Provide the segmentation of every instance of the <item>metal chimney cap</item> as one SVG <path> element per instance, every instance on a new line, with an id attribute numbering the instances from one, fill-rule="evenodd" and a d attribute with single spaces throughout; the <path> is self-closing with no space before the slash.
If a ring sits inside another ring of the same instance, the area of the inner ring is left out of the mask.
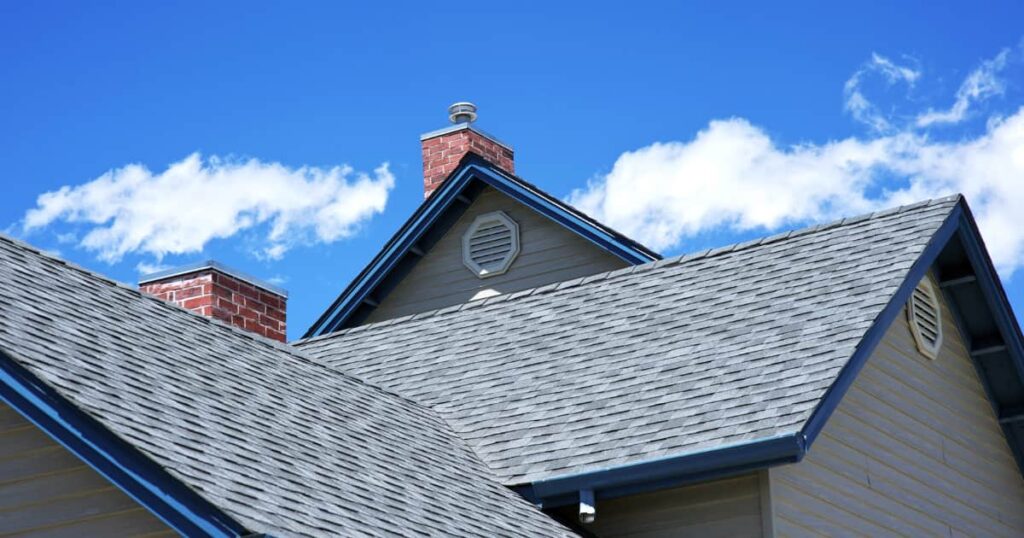
<path id="1" fill-rule="evenodd" d="M 450 121 L 455 124 L 466 123 L 473 123 L 477 118 L 477 106 L 470 102 L 456 102 L 448 107 L 449 117 Z"/>

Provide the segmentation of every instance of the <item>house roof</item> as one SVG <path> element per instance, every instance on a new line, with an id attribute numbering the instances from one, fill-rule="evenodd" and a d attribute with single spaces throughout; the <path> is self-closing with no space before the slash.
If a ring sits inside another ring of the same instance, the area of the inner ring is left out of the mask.
<path id="1" fill-rule="evenodd" d="M 615 472 L 658 478 L 656 467 L 694 473 L 693 458 L 732 458 L 733 469 L 799 459 L 820 426 L 874 344 L 868 336 L 899 311 L 916 282 L 961 225 L 961 198 L 949 197 L 707 251 L 351 329 L 296 344 L 319 361 L 438 409 L 506 484 L 539 486 L 584 475 L 593 480 L 573 482 L 583 488 L 598 487 Z"/>
<path id="2" fill-rule="evenodd" d="M 342 534 L 368 536 L 421 534 L 557 536 L 569 532 L 501 484 L 435 411 L 309 360 L 303 353 L 188 312 L 68 264 L 5 237 L 0 237 L 0 396 L 178 530 L 197 535 L 227 536 L 248 532 L 287 535 Z"/>
<path id="3" fill-rule="evenodd" d="M 588 241 L 630 264 L 641 264 L 661 259 L 660 255 L 548 194 L 521 178 L 510 174 L 472 153 L 466 153 L 458 166 L 417 210 L 367 266 L 343 291 L 305 334 L 306 338 L 327 334 L 358 324 L 412 268 L 424 254 L 442 237 L 485 186 L 490 186 L 565 227 Z"/>

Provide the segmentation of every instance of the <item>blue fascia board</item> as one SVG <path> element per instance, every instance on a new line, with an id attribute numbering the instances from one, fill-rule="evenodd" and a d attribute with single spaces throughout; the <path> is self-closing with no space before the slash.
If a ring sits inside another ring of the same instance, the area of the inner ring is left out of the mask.
<path id="1" fill-rule="evenodd" d="M 235 537 L 247 535 L 245 528 L 171 475 L 164 469 L 82 411 L 30 372 L 7 353 L 0 351 L 0 398 L 28 420 L 182 535 L 192 537 Z"/>
<path id="2" fill-rule="evenodd" d="M 623 241 L 529 187 L 495 172 L 488 167 L 485 162 L 470 155 L 462 166 L 437 189 L 403 228 L 345 290 L 325 313 L 307 331 L 304 338 L 324 335 L 339 329 L 367 297 L 397 265 L 408 251 L 437 220 L 474 177 L 551 219 L 630 264 L 634 265 L 657 261 L 658 257 L 633 246 Z"/>
<path id="3" fill-rule="evenodd" d="M 515 488 L 520 494 L 541 508 L 549 508 L 577 503 L 581 491 L 592 490 L 597 499 L 606 499 L 661 489 L 750 471 L 770 465 L 799 462 L 805 453 L 805 442 L 801 434 L 793 433 L 775 437 L 643 461 L 625 465 L 578 473 L 562 475 L 537 481 Z"/>
<path id="4" fill-rule="evenodd" d="M 857 346 L 851 358 L 840 371 L 835 382 L 830 386 L 806 423 L 802 431 L 809 449 L 838 405 L 893 322 L 900 313 L 920 280 L 925 276 L 949 241 L 962 226 L 963 202 L 959 202 L 929 241 L 922 253 L 912 265 L 900 286 L 874 321 Z"/>

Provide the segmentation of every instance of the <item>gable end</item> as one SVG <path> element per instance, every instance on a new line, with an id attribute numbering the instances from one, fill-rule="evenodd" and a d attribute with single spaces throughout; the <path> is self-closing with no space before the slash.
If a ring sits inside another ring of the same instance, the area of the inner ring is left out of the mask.
<path id="1" fill-rule="evenodd" d="M 398 231 L 364 270 L 354 279 L 331 305 L 307 331 L 303 338 L 319 336 L 359 324 L 366 318 L 463 214 L 476 197 L 488 186 L 494 189 L 567 229 L 571 232 L 633 266 L 659 260 L 659 255 L 543 192 L 519 178 L 505 174 L 471 152 L 465 156 L 459 166 Z"/>
<path id="2" fill-rule="evenodd" d="M 969 208 L 961 197 L 955 208 L 932 238 L 922 254 L 913 265 L 899 288 L 858 345 L 852 358 L 844 367 L 802 430 L 808 450 L 889 328 L 911 300 L 916 287 L 932 272 L 975 367 L 1020 471 L 1024 475 L 1024 340 L 998 277 Z"/>

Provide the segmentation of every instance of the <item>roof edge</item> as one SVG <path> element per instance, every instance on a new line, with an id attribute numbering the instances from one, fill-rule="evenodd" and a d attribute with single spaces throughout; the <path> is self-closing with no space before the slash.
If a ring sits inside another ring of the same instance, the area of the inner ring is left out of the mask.
<path id="1" fill-rule="evenodd" d="M 5 351 L 0 350 L 0 398 L 58 443 L 71 452 L 176 531 L 187 536 L 236 537 L 248 534 L 246 528 L 176 478 L 133 446 L 116 435 L 36 376 Z"/>
<path id="2" fill-rule="evenodd" d="M 578 503 L 580 490 L 592 490 L 598 499 L 606 499 L 648 492 L 752 471 L 775 465 L 800 461 L 807 450 L 803 434 L 797 432 L 788 434 L 722 446 L 590 471 L 556 476 L 513 488 L 527 499 L 541 508 L 550 508 Z"/>

